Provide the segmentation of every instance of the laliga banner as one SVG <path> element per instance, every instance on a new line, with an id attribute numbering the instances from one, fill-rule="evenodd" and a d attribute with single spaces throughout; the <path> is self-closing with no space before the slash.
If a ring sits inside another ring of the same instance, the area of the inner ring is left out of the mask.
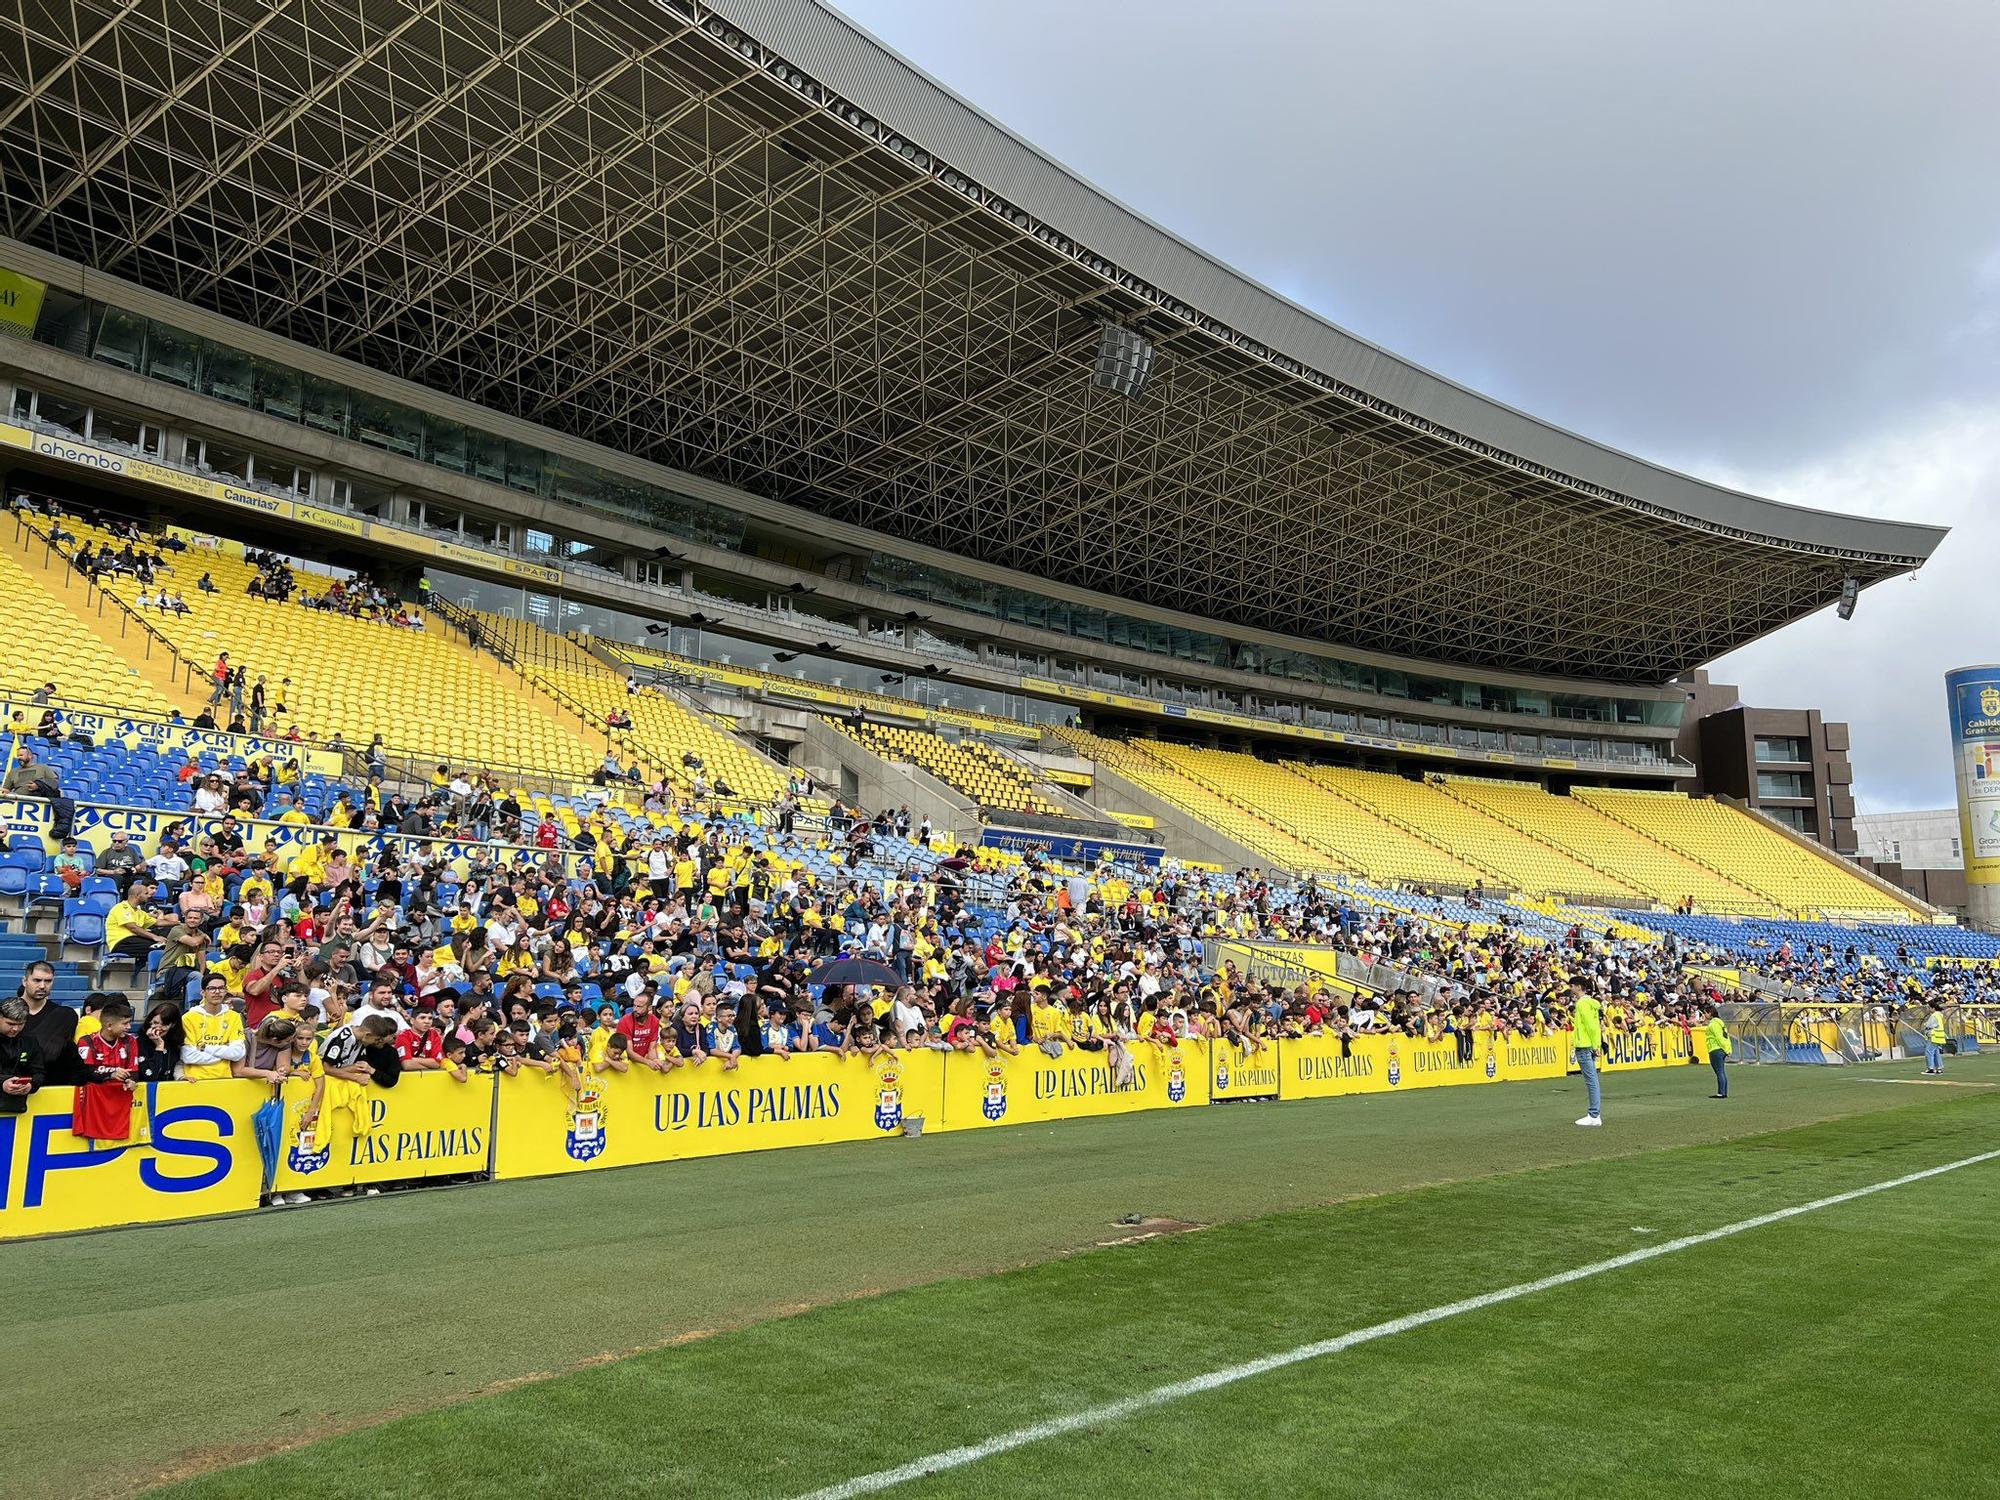
<path id="1" fill-rule="evenodd" d="M 982 1053 L 954 1053 L 946 1057 L 942 1119 L 946 1129 L 1033 1123 L 1090 1115 L 1105 1115 L 1210 1103 L 1206 1050 L 1199 1042 L 1168 1048 L 1141 1041 L 1130 1044 L 1134 1070 L 1129 1087 L 1120 1087 L 1104 1052 L 1069 1048 L 1059 1057 L 1051 1057 L 1036 1047 L 988 1058 Z"/>
<path id="2" fill-rule="evenodd" d="M 258 1107 L 271 1099 L 271 1085 L 252 1080 L 144 1085 L 134 1111 L 134 1133 L 146 1143 L 108 1144 L 78 1139 L 70 1133 L 73 1089 L 45 1089 L 30 1097 L 26 1114 L 0 1116 L 0 1239 L 111 1226 L 170 1221 L 254 1209 L 262 1186 L 262 1161 L 251 1121 Z"/>
<path id="3" fill-rule="evenodd" d="M 1210 1057 L 1211 1096 L 1214 1100 L 1276 1096 L 1280 1088 L 1280 1042 L 1272 1039 L 1253 1051 L 1245 1051 L 1230 1040 L 1213 1040 L 1208 1045 Z"/>
<path id="4" fill-rule="evenodd" d="M 498 1080 L 495 1177 L 518 1178 L 771 1148 L 880 1138 L 900 1134 L 906 1117 L 923 1115 L 932 1129 L 943 1120 L 945 1067 L 941 1054 L 922 1050 L 872 1059 L 813 1053 L 746 1059 L 730 1072 L 713 1059 L 660 1074 L 635 1064 L 626 1072 L 585 1073 L 576 1089 L 561 1075 L 528 1070 Z"/>
<path id="5" fill-rule="evenodd" d="M 1677 1026 L 1644 1025 L 1628 1031 L 1606 1031 L 1598 1065 L 1601 1072 L 1617 1072 L 1707 1061 L 1706 1040 Z"/>
<path id="6" fill-rule="evenodd" d="M 392 1088 L 352 1086 L 351 1104 L 341 1108 L 335 1093 L 341 1080 L 327 1080 L 328 1093 L 312 1132 L 304 1131 L 302 1115 L 313 1094 L 311 1082 L 293 1078 L 283 1086 L 284 1124 L 273 1188 L 285 1192 L 486 1172 L 489 1168 L 495 1088 L 493 1075 L 473 1074 L 462 1084 L 451 1073 L 437 1072 L 404 1072 Z"/>

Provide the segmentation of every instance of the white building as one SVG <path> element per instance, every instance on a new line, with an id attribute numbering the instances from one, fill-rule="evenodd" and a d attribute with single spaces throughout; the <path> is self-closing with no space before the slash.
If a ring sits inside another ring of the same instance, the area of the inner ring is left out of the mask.
<path id="1" fill-rule="evenodd" d="M 1956 808 L 1946 809 L 1857 815 L 1854 822 L 1859 854 L 1883 862 L 1899 864 L 1910 870 L 1951 870 L 1963 868 L 1960 821 Z"/>

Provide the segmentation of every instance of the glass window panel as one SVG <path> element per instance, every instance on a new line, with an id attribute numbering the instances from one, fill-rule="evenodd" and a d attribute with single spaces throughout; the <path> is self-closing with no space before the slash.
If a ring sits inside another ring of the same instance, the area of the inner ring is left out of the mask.
<path id="1" fill-rule="evenodd" d="M 354 438 L 368 445 L 414 458 L 419 453 L 422 430 L 417 414 L 396 403 L 363 396 L 354 399 Z"/>
<path id="2" fill-rule="evenodd" d="M 99 323 L 93 356 L 100 361 L 136 372 L 143 368 L 146 321 L 116 308 L 105 308 Z"/>
<path id="3" fill-rule="evenodd" d="M 341 436 L 348 435 L 350 422 L 350 400 L 347 388 L 336 383 L 307 376 L 303 378 L 303 419 L 306 425 L 320 431 Z"/>
<path id="4" fill-rule="evenodd" d="M 286 421 L 299 422 L 303 419 L 304 383 L 300 374 L 285 367 L 258 360 L 255 364 L 255 403 L 258 409 Z"/>
<path id="5" fill-rule="evenodd" d="M 425 435 L 424 446 L 426 460 L 436 466 L 458 473 L 467 473 L 472 463 L 466 429 L 461 425 L 431 415 L 424 418 Z"/>
<path id="6" fill-rule="evenodd" d="M 251 360 L 241 352 L 204 340 L 203 349 L 202 390 L 211 397 L 246 407 L 253 404 L 255 376 Z"/>
<path id="7" fill-rule="evenodd" d="M 187 334 L 155 322 L 150 328 L 146 349 L 146 372 L 149 378 L 191 389 L 196 385 L 199 342 Z"/>

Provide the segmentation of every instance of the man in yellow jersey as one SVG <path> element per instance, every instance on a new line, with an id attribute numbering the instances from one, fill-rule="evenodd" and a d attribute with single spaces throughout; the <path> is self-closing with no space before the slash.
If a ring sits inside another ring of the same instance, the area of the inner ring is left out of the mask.
<path id="1" fill-rule="evenodd" d="M 200 1004 L 183 1016 L 184 1040 L 181 1057 L 183 1079 L 196 1081 L 228 1079 L 233 1076 L 233 1064 L 243 1060 L 247 1051 L 242 1015 L 228 1005 L 228 987 L 221 975 L 211 973 L 204 978 Z"/>
<path id="2" fill-rule="evenodd" d="M 1570 987 L 1574 1055 L 1585 1080 L 1588 1100 L 1588 1113 L 1574 1122 L 1581 1127 L 1601 1127 L 1601 1094 L 1596 1056 L 1603 1043 L 1601 1003 L 1582 980 L 1571 980 Z"/>
<path id="3" fill-rule="evenodd" d="M 1730 1053 L 1730 1044 L 1725 1024 L 1718 1007 L 1711 1005 L 1705 1029 L 1705 1039 L 1709 1060 L 1715 1074 L 1717 1091 L 1712 1097 L 1718 1099 L 1726 1099 L 1730 1096 L 1726 1066 Z"/>

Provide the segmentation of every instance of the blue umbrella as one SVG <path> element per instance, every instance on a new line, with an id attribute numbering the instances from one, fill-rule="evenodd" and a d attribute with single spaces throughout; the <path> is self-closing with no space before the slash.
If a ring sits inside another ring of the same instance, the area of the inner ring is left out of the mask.
<path id="1" fill-rule="evenodd" d="M 254 1134 L 262 1158 L 264 1191 L 269 1192 L 273 1185 L 276 1167 L 282 1148 L 284 1125 L 284 1106 L 274 1085 L 273 1097 L 255 1112 L 252 1122 Z"/>
<path id="2" fill-rule="evenodd" d="M 843 956 L 822 964 L 808 976 L 808 983 L 816 986 L 837 985 L 877 985 L 895 987 L 904 983 L 902 976 L 884 962 L 858 956 Z"/>

